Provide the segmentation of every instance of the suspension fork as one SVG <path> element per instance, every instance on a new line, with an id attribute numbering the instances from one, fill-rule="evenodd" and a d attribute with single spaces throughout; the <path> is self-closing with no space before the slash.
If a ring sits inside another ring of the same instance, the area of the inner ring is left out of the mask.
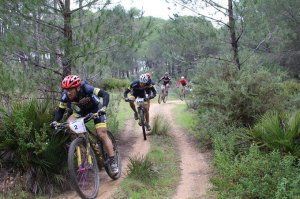
<path id="1" fill-rule="evenodd" d="M 96 154 L 96 158 L 98 159 L 98 163 L 101 163 L 102 161 L 101 152 L 99 147 L 101 146 L 98 146 L 97 148 L 96 143 L 98 142 L 95 142 L 91 141 L 90 144 L 92 149 L 93 149 Z M 88 129 L 88 136 L 89 140 L 93 140 L 91 134 L 93 135 Z M 97 140 L 97 137 L 96 138 Z"/>

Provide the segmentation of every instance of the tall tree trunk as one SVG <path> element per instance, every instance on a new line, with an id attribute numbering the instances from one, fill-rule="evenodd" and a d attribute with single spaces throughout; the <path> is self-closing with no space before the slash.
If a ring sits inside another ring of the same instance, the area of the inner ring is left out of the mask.
<path id="1" fill-rule="evenodd" d="M 36 47 L 35 52 L 36 50 L 35 55 L 35 64 L 38 65 L 40 65 L 40 61 L 41 59 L 39 51 L 40 53 L 40 23 L 36 22 L 34 23 L 35 29 L 34 28 L 35 37 Z M 34 17 L 38 20 L 36 21 L 40 20 L 40 14 L 38 10 L 33 12 L 35 16 Z M 35 73 L 38 69 L 38 67 L 36 66 L 34 68 Z"/>
<path id="2" fill-rule="evenodd" d="M 71 19 L 70 0 L 65 0 L 64 11 L 63 15 L 64 17 L 64 38 L 67 44 L 66 43 L 65 49 L 65 53 L 63 63 L 63 77 L 64 77 L 71 74 L 71 69 L 72 59 L 71 55 L 72 41 L 72 36 Z"/>
<path id="3" fill-rule="evenodd" d="M 55 50 L 55 60 L 57 65 L 62 69 L 63 67 L 62 58 L 62 54 L 61 50 L 57 44 L 56 40 L 55 42 L 54 40 Z M 57 9 L 58 7 L 58 3 L 57 1 L 59 0 L 54 0 L 54 8 Z M 56 38 L 59 38 L 59 34 L 56 30 Z M 55 16 L 54 15 L 55 19 L 53 20 L 57 21 L 57 17 Z"/>
<path id="4" fill-rule="evenodd" d="M 234 60 L 239 70 L 241 66 L 240 65 L 238 53 L 238 40 L 236 39 L 235 26 L 235 21 L 233 17 L 233 11 L 232 4 L 232 0 L 228 0 L 228 5 L 229 23 L 229 27 L 231 35 L 231 43 L 234 55 Z"/>

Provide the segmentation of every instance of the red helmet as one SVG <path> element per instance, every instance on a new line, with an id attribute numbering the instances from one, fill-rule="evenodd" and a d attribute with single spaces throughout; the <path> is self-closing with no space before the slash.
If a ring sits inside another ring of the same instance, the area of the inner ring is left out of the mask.
<path id="1" fill-rule="evenodd" d="M 66 76 L 63 80 L 62 83 L 62 87 L 65 89 L 73 88 L 81 85 L 81 81 L 79 77 L 75 75 L 68 75 L 70 76 Z"/>
<path id="2" fill-rule="evenodd" d="M 149 81 L 151 81 L 151 75 L 148 73 L 146 73 L 147 76 Z"/>

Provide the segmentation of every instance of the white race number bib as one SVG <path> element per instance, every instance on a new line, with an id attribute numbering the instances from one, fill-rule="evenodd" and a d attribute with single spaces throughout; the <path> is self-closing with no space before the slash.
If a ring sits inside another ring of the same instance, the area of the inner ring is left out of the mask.
<path id="1" fill-rule="evenodd" d="M 70 129 L 74 132 L 78 134 L 86 132 L 86 127 L 84 123 L 84 119 L 83 118 L 79 118 L 79 119 L 74 120 L 69 123 L 70 127 Z"/>

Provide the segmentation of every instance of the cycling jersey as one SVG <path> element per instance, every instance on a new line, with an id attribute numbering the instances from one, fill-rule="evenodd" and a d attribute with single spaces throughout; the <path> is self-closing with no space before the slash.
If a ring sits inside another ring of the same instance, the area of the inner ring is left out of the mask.
<path id="1" fill-rule="evenodd" d="M 76 106 L 80 107 L 80 111 L 76 112 L 80 115 L 85 115 L 92 112 L 94 113 L 98 111 L 101 107 L 100 98 L 98 97 L 103 97 L 103 106 L 107 106 L 109 102 L 109 94 L 105 91 L 98 89 L 100 88 L 95 88 L 92 86 L 83 81 L 82 82 L 80 86 L 80 90 L 77 94 L 77 98 L 72 101 L 68 98 L 66 90 L 63 91 L 61 99 L 59 104 L 59 108 L 57 113 L 55 116 L 54 120 L 58 122 L 62 119 L 64 113 L 67 107 Z"/>
<path id="2" fill-rule="evenodd" d="M 177 88 L 180 84 L 181 82 L 182 86 L 188 86 L 188 82 L 184 79 L 182 79 L 178 81 Z"/>
<path id="3" fill-rule="evenodd" d="M 153 96 L 156 96 L 156 91 L 152 84 L 152 82 L 150 83 L 149 81 L 147 82 L 145 87 L 141 87 L 140 85 L 140 81 L 138 80 L 136 80 L 132 82 L 129 87 L 125 90 L 124 94 L 124 98 L 127 98 L 128 93 L 132 91 L 132 94 L 135 98 L 138 97 L 144 98 L 145 96 L 145 92 L 146 90 L 147 94 L 151 93 L 151 91 L 153 92 Z"/>
<path id="4" fill-rule="evenodd" d="M 146 83 L 151 85 L 151 87 L 146 87 L 145 92 L 149 95 L 151 95 L 151 91 L 153 91 L 152 89 L 154 89 L 155 93 L 153 92 L 153 97 L 157 96 L 156 95 L 156 89 L 154 88 L 155 84 L 155 82 L 151 80 L 150 80 Z"/>
<path id="5" fill-rule="evenodd" d="M 165 81 L 162 83 L 165 85 L 171 83 L 171 79 L 172 78 L 168 77 L 163 76 L 158 82 L 158 84 L 161 80 Z"/>

